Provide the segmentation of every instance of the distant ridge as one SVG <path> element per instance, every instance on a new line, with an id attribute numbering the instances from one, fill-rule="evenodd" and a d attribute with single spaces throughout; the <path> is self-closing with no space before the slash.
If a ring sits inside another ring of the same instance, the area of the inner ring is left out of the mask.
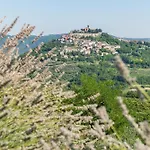
<path id="1" fill-rule="evenodd" d="M 122 38 L 124 39 L 134 41 L 134 40 L 139 41 L 143 41 L 150 42 L 150 38 Z"/>
<path id="2" fill-rule="evenodd" d="M 118 39 L 123 39 L 131 41 L 143 41 L 150 42 L 150 38 L 134 38 L 122 37 L 118 37 L 113 35 L 109 35 L 111 36 Z"/>
<path id="3" fill-rule="evenodd" d="M 29 44 L 31 48 L 34 48 L 38 46 L 41 42 L 48 43 L 48 42 L 53 40 L 58 39 L 63 35 L 61 34 L 52 34 L 48 35 L 45 35 L 39 38 L 39 40 L 33 44 L 31 44 L 31 41 L 37 36 L 35 35 L 30 35 L 29 38 L 24 41 L 26 43 L 19 45 L 19 51 L 20 49 L 19 53 L 22 54 L 28 51 L 30 49 L 26 48 L 26 46 L 24 45 Z M 7 38 L 10 38 L 14 36 L 15 35 L 8 35 L 0 41 L 0 45 L 4 45 L 3 44 Z"/>

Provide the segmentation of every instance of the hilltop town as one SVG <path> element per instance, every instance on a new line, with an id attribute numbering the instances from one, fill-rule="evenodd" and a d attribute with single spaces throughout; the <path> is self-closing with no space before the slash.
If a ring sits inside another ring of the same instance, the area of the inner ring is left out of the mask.
<path id="1" fill-rule="evenodd" d="M 98 41 L 97 38 L 99 38 L 103 33 L 101 29 L 91 29 L 88 24 L 88 26 L 87 27 L 79 30 L 74 30 L 72 31 L 68 34 L 63 35 L 59 40 L 62 44 L 66 44 L 65 45 L 64 49 L 59 53 L 66 58 L 68 57 L 67 54 L 74 51 L 80 52 L 86 55 L 90 55 L 93 52 L 97 54 L 98 55 L 105 56 L 103 55 L 108 55 L 108 52 L 103 52 L 100 50 L 104 49 L 108 50 L 113 51 L 120 48 L 120 45 L 111 45 L 104 41 Z"/>

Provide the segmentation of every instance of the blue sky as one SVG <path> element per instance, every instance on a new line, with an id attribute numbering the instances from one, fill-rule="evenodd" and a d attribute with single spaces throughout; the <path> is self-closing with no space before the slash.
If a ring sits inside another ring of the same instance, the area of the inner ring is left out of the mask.
<path id="1" fill-rule="evenodd" d="M 36 31 L 35 29 L 34 35 L 42 31 L 46 34 L 59 33 L 64 33 L 68 32 L 73 29 L 82 28 L 88 24 L 93 28 L 100 28 L 109 33 L 117 36 L 124 37 L 150 37 L 150 0 L 0 0 L 1 7 L 0 16 L 1 18 L 6 15 L 7 17 L 2 25 L 9 24 L 13 21 L 15 17 L 20 16 L 19 21 L 14 29 L 13 28 L 12 34 L 16 34 L 24 23 L 29 23 L 36 26 Z M 0 28 L 2 28 L 1 24 Z"/>

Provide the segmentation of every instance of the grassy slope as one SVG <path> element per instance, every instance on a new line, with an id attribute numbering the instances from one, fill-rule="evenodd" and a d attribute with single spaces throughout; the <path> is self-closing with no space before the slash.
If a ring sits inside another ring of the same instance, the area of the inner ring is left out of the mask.
<path id="1" fill-rule="evenodd" d="M 17 149 L 25 147 L 27 149 L 40 149 L 41 145 L 40 142 L 39 144 L 40 139 L 44 139 L 45 141 L 49 141 L 49 139 L 53 137 L 55 132 L 57 131 L 59 125 L 62 121 L 63 117 L 62 118 L 63 112 L 59 113 L 59 107 L 61 103 L 59 98 L 58 98 L 50 93 L 51 89 L 50 88 L 41 90 L 44 94 L 44 100 L 38 103 L 33 104 L 34 97 L 30 97 L 30 92 L 32 92 L 31 88 L 29 87 L 28 87 L 21 92 L 20 93 L 19 89 L 5 88 L 0 90 L 0 121 L 1 119 L 0 126 L 0 147 L 3 149 Z M 3 95 L 7 95 L 5 94 L 9 95 L 10 99 L 8 103 L 4 105 Z M 25 99 L 20 100 L 21 95 L 25 95 Z M 6 113 L 4 112 L 8 112 L 7 113 L 6 117 L 2 115 Z M 60 116 L 60 118 L 61 119 L 56 118 Z"/>

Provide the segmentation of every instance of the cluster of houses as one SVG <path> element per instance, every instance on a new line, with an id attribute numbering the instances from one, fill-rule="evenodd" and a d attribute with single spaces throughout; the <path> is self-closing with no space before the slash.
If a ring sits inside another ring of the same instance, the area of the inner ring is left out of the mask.
<path id="1" fill-rule="evenodd" d="M 98 55 L 100 52 L 103 57 L 104 53 L 101 53 L 101 49 L 107 49 L 105 50 L 116 51 L 114 50 L 120 48 L 120 46 L 118 45 L 110 45 L 105 42 L 100 42 L 88 40 L 83 40 L 85 41 L 82 41 L 80 46 L 81 48 L 81 52 L 85 53 L 86 54 L 91 54 L 92 51 L 96 52 Z M 106 51 L 105 54 L 108 54 Z"/>
<path id="2" fill-rule="evenodd" d="M 64 35 L 60 38 L 62 39 L 59 39 L 62 44 L 73 44 L 73 43 L 75 39 L 76 38 L 72 38 L 74 37 L 69 34 L 65 35 Z"/>
<path id="3" fill-rule="evenodd" d="M 120 48 L 120 46 L 118 45 L 111 45 L 105 42 L 93 40 L 90 38 L 86 38 L 89 37 L 96 37 L 101 35 L 101 30 L 97 29 L 90 29 L 90 27 L 88 26 L 85 28 L 80 30 L 76 30 L 67 34 L 63 35 L 59 40 L 61 43 L 65 44 L 64 48 L 59 52 L 62 57 L 67 59 L 69 57 L 77 57 L 79 56 L 74 56 L 68 55 L 69 53 L 74 52 L 81 52 L 82 54 L 89 55 L 94 52 L 95 53 L 98 55 L 104 56 L 109 54 L 109 52 L 104 50 L 108 50 L 117 53 L 115 50 Z"/>
<path id="4" fill-rule="evenodd" d="M 80 52 L 85 54 L 86 55 L 90 55 L 93 51 L 98 54 L 101 54 L 102 56 L 107 55 L 109 54 L 107 52 L 103 52 L 102 54 L 101 49 L 107 49 L 105 50 L 115 51 L 115 49 L 119 49 L 121 47 L 118 45 L 109 45 L 109 44 L 105 42 L 89 40 L 85 38 L 81 38 L 81 36 L 76 34 L 77 33 L 71 33 L 66 35 L 65 36 L 64 34 L 60 40 L 60 42 L 66 44 L 66 47 L 65 45 L 63 52 L 62 50 L 61 55 L 64 55 L 65 53 L 69 53 L 73 51 L 80 51 Z M 93 36 L 92 32 L 89 36 Z M 70 46 L 71 44 L 75 46 Z M 83 32 L 82 34 L 84 34 Z M 67 57 L 66 55 L 65 57 Z"/>

